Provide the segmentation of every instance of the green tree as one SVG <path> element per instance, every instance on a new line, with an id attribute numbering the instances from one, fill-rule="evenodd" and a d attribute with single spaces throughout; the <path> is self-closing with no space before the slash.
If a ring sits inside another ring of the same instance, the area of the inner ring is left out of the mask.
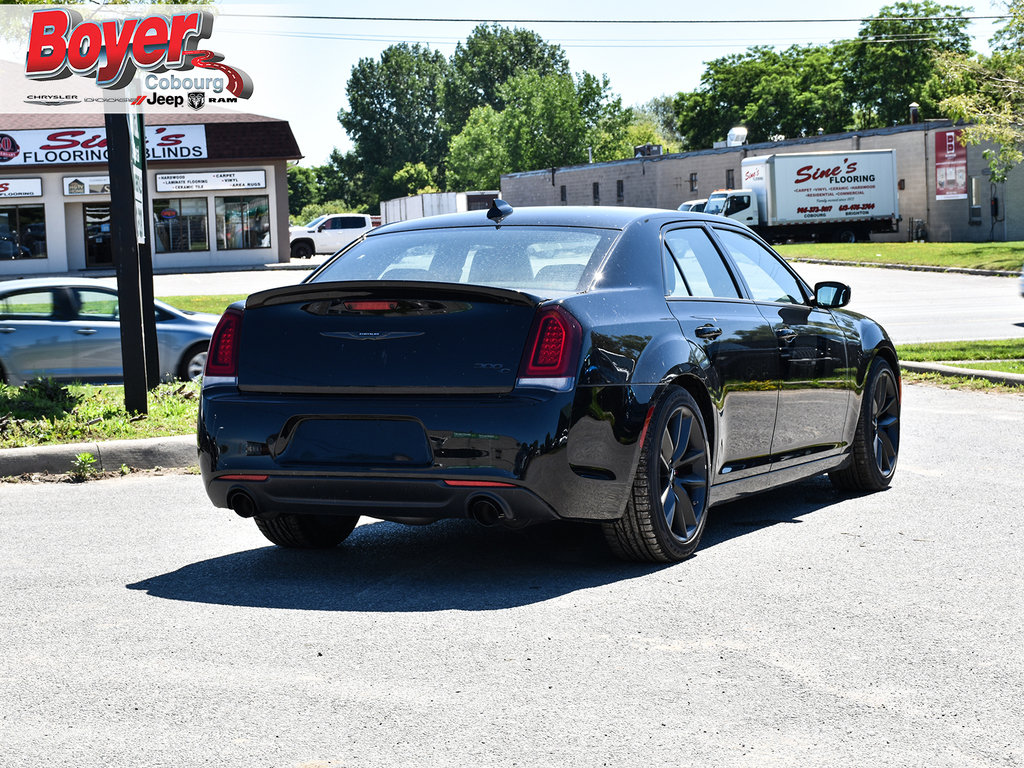
<path id="1" fill-rule="evenodd" d="M 1018 0 L 1009 6 L 1010 20 L 992 39 L 993 53 L 989 57 L 947 53 L 937 56 L 937 65 L 941 76 L 953 85 L 955 92 L 941 103 L 942 111 L 952 118 L 968 122 L 961 135 L 967 143 L 994 142 L 996 147 L 985 151 L 992 173 L 992 180 L 997 183 L 1005 182 L 1010 171 L 1024 161 L 1024 4 Z"/>
<path id="2" fill-rule="evenodd" d="M 504 110 L 505 102 L 499 91 L 504 83 L 514 76 L 528 72 L 544 75 L 552 74 L 569 75 L 568 62 L 560 46 L 546 42 L 534 32 L 518 28 L 512 29 L 493 24 L 477 26 L 463 44 L 459 41 L 451 58 L 443 94 L 443 108 L 445 125 L 452 134 L 462 130 L 473 108 L 488 105 L 499 111 Z"/>
<path id="3" fill-rule="evenodd" d="M 405 191 L 395 181 L 395 175 L 405 164 L 422 162 L 429 168 L 440 167 L 448 142 L 441 129 L 441 90 L 448 66 L 446 59 L 438 52 L 422 46 L 403 43 L 386 48 L 378 60 L 363 58 L 355 65 L 347 84 L 348 108 L 339 111 L 339 120 L 354 144 L 353 161 L 345 164 L 358 166 L 349 175 L 350 181 L 360 174 L 365 193 L 376 205 L 380 200 L 404 195 Z"/>
<path id="4" fill-rule="evenodd" d="M 769 46 L 755 46 L 742 53 L 719 58 L 708 63 L 697 91 L 677 94 L 673 104 L 678 121 L 678 128 L 689 148 L 706 148 L 725 138 L 731 128 L 742 125 L 748 128 L 748 141 L 766 141 L 775 136 L 796 136 L 814 133 L 820 128 L 827 132 L 843 131 L 852 120 L 852 109 L 843 79 L 840 58 L 834 46 L 793 46 L 780 52 Z"/>
<path id="5" fill-rule="evenodd" d="M 448 190 L 499 189 L 500 175 L 509 169 L 506 142 L 502 140 L 502 113 L 497 112 L 491 105 L 485 105 L 472 110 L 461 132 L 452 138 L 446 164 Z"/>
<path id="6" fill-rule="evenodd" d="M 632 107 L 637 120 L 647 120 L 654 123 L 657 127 L 658 133 L 664 138 L 665 142 L 680 149 L 685 146 L 685 137 L 679 132 L 678 120 L 673 106 L 674 97 L 670 95 L 664 95 L 654 98 L 641 106 Z"/>
<path id="7" fill-rule="evenodd" d="M 918 102 L 923 118 L 940 116 L 937 98 L 942 96 L 942 87 L 937 81 L 936 53 L 970 54 L 971 38 L 967 31 L 969 21 L 964 17 L 973 9 L 962 6 L 945 6 L 931 0 L 917 2 L 898 2 L 880 9 L 878 15 L 863 22 L 856 39 L 844 47 L 852 96 L 857 112 L 857 127 L 880 127 L 908 122 L 909 103 Z"/>
<path id="8" fill-rule="evenodd" d="M 297 215 L 305 206 L 319 202 L 320 194 L 315 169 L 294 165 L 287 168 L 289 211 L 290 215 Z"/>
<path id="9" fill-rule="evenodd" d="M 450 188 L 496 188 L 501 173 L 521 171 L 583 163 L 588 160 L 588 147 L 593 150 L 595 160 L 632 157 L 632 144 L 625 155 L 618 148 L 632 119 L 632 111 L 622 108 L 620 99 L 611 94 L 608 80 L 584 73 L 575 79 L 568 75 L 539 75 L 533 71 L 510 78 L 498 91 L 506 106 L 501 112 L 488 105 L 473 110 L 463 130 L 453 138 L 447 161 Z"/>
<path id="10" fill-rule="evenodd" d="M 430 169 L 423 163 L 406 163 L 394 176 L 394 181 L 397 186 L 406 190 L 404 194 L 409 195 L 440 191 L 436 184 L 436 173 Z"/>

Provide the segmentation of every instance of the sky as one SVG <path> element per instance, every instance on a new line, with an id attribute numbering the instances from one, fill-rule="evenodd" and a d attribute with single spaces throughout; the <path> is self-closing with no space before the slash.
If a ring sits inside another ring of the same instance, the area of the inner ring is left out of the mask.
<path id="1" fill-rule="evenodd" d="M 502 4 L 463 0 L 430 3 L 396 0 L 380 3 L 310 0 L 262 4 L 221 0 L 209 47 L 225 55 L 225 62 L 248 72 L 254 84 L 252 97 L 238 106 L 247 111 L 289 120 L 303 155 L 302 165 L 323 164 L 335 146 L 344 151 L 352 147 L 337 119 L 338 110 L 346 106 L 345 87 L 353 66 L 362 58 L 377 58 L 388 45 L 401 42 L 426 44 L 448 56 L 477 26 L 473 21 L 447 22 L 287 18 L 299 16 L 360 16 L 465 19 L 482 19 L 530 29 L 564 48 L 573 71 L 608 75 L 612 91 L 622 97 L 624 105 L 640 105 L 656 97 L 698 87 L 705 62 L 758 45 L 818 44 L 857 36 L 859 21 L 831 21 L 875 16 L 886 0 L 848 0 L 840 6 L 813 0 L 767 3 L 750 0 L 698 4 L 649 0 L 643 4 L 644 16 L 628 12 L 629 5 L 609 0 L 559 4 L 531 0 Z M 982 20 L 971 25 L 975 49 L 985 53 L 995 23 Z M 999 0 L 980 0 L 974 4 L 974 15 L 995 16 L 1004 10 Z M 627 20 L 645 23 L 594 24 L 583 20 Z M 713 21 L 701 24 L 649 23 L 656 20 Z M 10 58 L 23 61 L 23 51 Z M 785 23 L 781 20 L 807 20 L 802 23 Z"/>

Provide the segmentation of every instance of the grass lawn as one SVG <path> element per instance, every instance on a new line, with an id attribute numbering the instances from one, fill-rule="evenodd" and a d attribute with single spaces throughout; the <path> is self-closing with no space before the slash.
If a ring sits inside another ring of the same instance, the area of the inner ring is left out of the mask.
<path id="1" fill-rule="evenodd" d="M 956 361 L 1009 361 L 1024 359 L 1024 338 L 1020 339 L 925 343 L 898 345 L 896 349 L 901 360 L 921 362 L 937 362 L 950 363 Z"/>
<path id="2" fill-rule="evenodd" d="M 182 310 L 215 314 L 220 315 L 232 303 L 246 298 L 245 294 L 237 295 L 193 295 L 156 297 L 172 306 Z"/>
<path id="3" fill-rule="evenodd" d="M 1024 374 L 1024 360 L 1006 360 L 980 363 L 957 363 L 957 367 L 992 371 L 1005 373 Z"/>
<path id="4" fill-rule="evenodd" d="M 197 382 L 173 382 L 161 385 L 149 393 L 149 414 L 143 417 L 128 414 L 124 408 L 124 395 L 122 386 L 60 385 L 52 381 L 38 380 L 22 387 L 0 386 L 0 448 L 193 434 L 196 428 L 199 386 Z"/>
<path id="5" fill-rule="evenodd" d="M 1024 262 L 1024 241 L 1010 242 L 970 243 L 920 243 L 906 242 L 841 244 L 837 243 L 811 243 L 780 245 L 775 248 L 788 259 L 808 258 L 844 261 L 1003 270 L 1019 272 Z"/>

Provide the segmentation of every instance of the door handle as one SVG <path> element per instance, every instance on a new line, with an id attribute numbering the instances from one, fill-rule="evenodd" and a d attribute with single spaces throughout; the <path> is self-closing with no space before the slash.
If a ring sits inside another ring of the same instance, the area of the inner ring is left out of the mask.
<path id="1" fill-rule="evenodd" d="M 787 326 L 783 326 L 776 330 L 776 336 L 781 342 L 788 343 L 792 342 L 798 335 L 793 329 Z"/>
<path id="2" fill-rule="evenodd" d="M 711 324 L 706 324 L 695 329 L 695 334 L 698 338 L 710 340 L 717 339 L 722 333 L 722 329 Z"/>
<path id="3" fill-rule="evenodd" d="M 13 327 L 4 327 L 0 328 L 0 333 L 8 334 L 11 333 L 15 332 L 17 329 Z"/>
<path id="4" fill-rule="evenodd" d="M 92 335 L 98 332 L 94 329 L 77 329 L 75 333 L 82 335 Z"/>

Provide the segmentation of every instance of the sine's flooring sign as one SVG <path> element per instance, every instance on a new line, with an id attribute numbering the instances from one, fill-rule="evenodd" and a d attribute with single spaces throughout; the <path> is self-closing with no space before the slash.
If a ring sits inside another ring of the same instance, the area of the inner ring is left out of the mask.
<path id="1" fill-rule="evenodd" d="M 0 166 L 67 164 L 96 164 L 108 162 L 105 128 L 99 127 L 85 128 L 64 128 L 57 130 L 19 130 L 0 133 L 0 147 L 6 148 L 0 154 Z M 205 126 L 196 124 L 168 126 L 154 125 L 145 127 L 146 160 L 202 159 L 208 157 Z"/>

